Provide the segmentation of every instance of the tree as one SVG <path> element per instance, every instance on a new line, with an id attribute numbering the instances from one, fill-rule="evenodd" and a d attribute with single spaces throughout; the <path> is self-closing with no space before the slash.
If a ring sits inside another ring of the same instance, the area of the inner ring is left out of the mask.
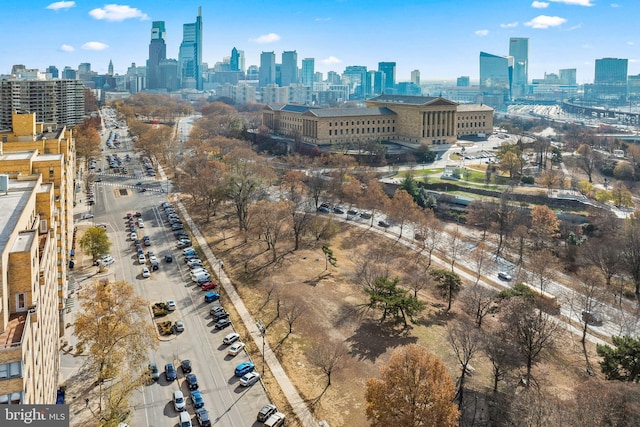
<path id="1" fill-rule="evenodd" d="M 427 350 L 415 344 L 411 344 L 394 351 L 388 365 L 381 369 L 381 379 L 372 378 L 367 381 L 365 394 L 367 418 L 373 427 L 392 426 L 415 427 L 458 427 L 459 411 L 452 402 L 455 392 L 454 385 L 442 361 L 434 356 Z"/>
<path id="2" fill-rule="evenodd" d="M 553 188 L 561 187 L 563 183 L 564 179 L 563 173 L 559 170 L 544 170 L 540 175 L 538 179 L 539 184 L 547 189 L 549 196 Z"/>
<path id="3" fill-rule="evenodd" d="M 626 382 L 640 382 L 640 338 L 635 338 L 628 336 L 611 336 L 614 347 L 604 344 L 605 345 L 598 344 L 596 349 L 597 353 L 603 360 L 599 362 L 602 372 L 608 380 L 614 380 Z"/>
<path id="4" fill-rule="evenodd" d="M 490 311 L 494 304 L 494 300 L 496 295 L 496 291 L 476 283 L 473 285 L 468 287 L 461 292 L 460 299 L 467 313 L 475 319 L 475 323 L 478 328 L 481 328 L 483 319 Z"/>
<path id="5" fill-rule="evenodd" d="M 333 253 L 333 251 L 326 245 L 322 247 L 323 252 L 325 256 L 325 271 L 329 269 L 328 268 L 329 264 L 330 264 L 335 267 L 337 264 L 337 260 Z"/>
<path id="6" fill-rule="evenodd" d="M 604 295 L 602 287 L 604 280 L 601 271 L 595 266 L 589 266 L 579 270 L 577 275 L 579 280 L 575 293 L 576 313 L 582 321 L 582 336 L 581 341 L 583 348 L 583 352 L 588 371 L 591 371 L 591 367 L 586 346 L 586 338 L 589 326 L 589 318 L 582 313 L 593 313 L 599 305 L 599 301 Z"/>
<path id="7" fill-rule="evenodd" d="M 417 253 L 421 258 L 426 250 L 427 257 L 427 261 L 425 265 L 425 270 L 429 270 L 433 260 L 433 253 L 438 249 L 439 249 L 444 235 L 442 225 L 431 209 L 424 212 L 424 216 L 419 218 L 418 224 L 415 230 L 414 237 L 421 250 Z"/>
<path id="8" fill-rule="evenodd" d="M 490 260 L 490 257 L 487 245 L 481 241 L 471 253 L 470 260 L 475 273 L 476 273 L 476 279 L 475 284 L 477 285 L 484 272 L 488 268 L 488 264 Z"/>
<path id="9" fill-rule="evenodd" d="M 555 212 L 545 205 L 537 205 L 531 209 L 531 224 L 530 233 L 536 250 L 540 249 L 554 237 L 558 234 L 559 226 L 559 221 Z"/>
<path id="10" fill-rule="evenodd" d="M 111 246 L 111 243 L 104 229 L 100 227 L 91 227 L 85 231 L 85 232 L 79 243 L 82 250 L 91 256 L 94 262 L 101 256 L 108 254 Z"/>
<path id="11" fill-rule="evenodd" d="M 403 179 L 400 184 L 400 185 L 396 191 L 401 190 L 405 190 L 409 195 L 415 199 L 417 197 L 419 190 L 417 183 L 411 171 L 406 171 Z"/>
<path id="12" fill-rule="evenodd" d="M 390 209 L 389 217 L 400 227 L 399 240 L 402 236 L 403 230 L 406 223 L 414 221 L 417 217 L 419 213 L 418 208 L 414 201 L 414 199 L 405 189 L 397 189 L 394 194 L 394 196 L 389 202 L 388 206 Z"/>
<path id="13" fill-rule="evenodd" d="M 525 382 L 525 386 L 529 388 L 532 378 L 532 371 L 533 365 L 539 360 L 542 350 L 553 348 L 555 337 L 561 325 L 552 318 L 552 317 L 540 310 L 535 309 L 530 302 L 517 298 L 511 298 L 504 308 L 502 319 L 506 336 L 511 339 L 524 361 L 526 367 Z"/>
<path id="14" fill-rule="evenodd" d="M 448 312 L 451 308 L 453 299 L 460 291 L 462 287 L 462 281 L 459 275 L 455 272 L 442 269 L 434 269 L 430 273 L 436 283 L 436 287 L 439 291 L 442 297 L 446 299 L 448 304 L 446 311 Z"/>
<path id="15" fill-rule="evenodd" d="M 104 379 L 117 378 L 124 374 L 129 378 L 142 378 L 142 373 L 146 368 L 146 362 L 149 351 L 155 349 L 157 345 L 156 335 L 150 322 L 147 303 L 137 295 L 132 285 L 126 282 L 109 282 L 105 280 L 86 287 L 79 297 L 80 309 L 73 325 L 75 335 L 78 339 L 78 347 L 87 349 L 84 369 L 97 376 L 97 381 L 101 386 Z M 100 402 L 102 402 L 102 386 L 100 392 Z"/>
<path id="16" fill-rule="evenodd" d="M 616 207 L 626 207 L 633 206 L 632 195 L 626 186 L 621 182 L 616 182 L 613 187 L 611 191 L 611 197 L 613 202 Z"/>
<path id="17" fill-rule="evenodd" d="M 334 372 L 342 367 L 342 363 L 347 350 L 343 342 L 332 342 L 318 347 L 314 347 L 308 355 L 310 361 L 322 371 L 326 376 L 327 382 L 321 395 L 321 397 L 331 384 L 331 377 Z"/>
<path id="18" fill-rule="evenodd" d="M 522 168 L 523 164 L 521 159 L 519 155 L 512 151 L 507 151 L 501 158 L 499 162 L 499 169 L 504 172 L 508 172 L 510 180 L 513 180 L 519 173 Z"/>
<path id="19" fill-rule="evenodd" d="M 547 249 L 542 249 L 531 253 L 528 260 L 528 268 L 532 276 L 532 285 L 540 289 L 541 292 L 545 292 L 548 284 L 550 283 L 557 273 L 557 260 L 551 251 Z"/>
<path id="20" fill-rule="evenodd" d="M 306 308 L 300 300 L 295 300 L 292 302 L 285 304 L 285 310 L 284 317 L 288 325 L 288 331 L 287 336 L 292 333 L 292 328 L 294 323 L 306 312 Z"/>
<path id="21" fill-rule="evenodd" d="M 249 229 L 259 236 L 267 245 L 267 250 L 271 251 L 272 255 L 272 262 L 276 261 L 278 256 L 277 245 L 282 239 L 286 237 L 289 230 L 287 227 L 288 215 L 292 203 L 286 200 L 281 200 L 277 202 L 273 202 L 266 200 L 261 200 L 251 206 L 249 212 L 252 219 L 250 223 Z"/>
<path id="22" fill-rule="evenodd" d="M 482 240 L 484 241 L 493 221 L 495 217 L 495 209 L 496 205 L 493 203 L 489 203 L 484 200 L 477 199 L 479 200 L 473 200 L 468 206 L 466 221 L 467 224 L 479 228 L 482 232 Z"/>
<path id="23" fill-rule="evenodd" d="M 621 249 L 621 260 L 625 270 L 630 275 L 634 282 L 636 297 L 640 296 L 640 215 L 635 213 L 625 220 L 619 233 L 618 244 Z"/>
<path id="24" fill-rule="evenodd" d="M 462 411 L 463 405 L 464 389 L 466 376 L 469 371 L 470 362 L 480 347 L 481 341 L 477 330 L 459 322 L 457 322 L 447 328 L 447 334 L 448 341 L 458 361 L 460 369 L 460 375 L 458 381 L 457 392 L 456 396 L 458 401 L 458 406 Z"/>
<path id="25" fill-rule="evenodd" d="M 100 155 L 100 148 L 101 138 L 95 123 L 89 118 L 85 118 L 84 121 L 73 129 L 73 136 L 75 140 L 76 154 L 77 158 L 84 158 L 86 162 L 91 157 Z"/>
<path id="26" fill-rule="evenodd" d="M 447 233 L 445 237 L 445 241 L 443 249 L 449 259 L 451 270 L 453 273 L 455 263 L 459 257 L 465 254 L 467 250 L 466 245 L 462 238 L 463 236 L 459 229 L 457 223 L 455 230 Z"/>
<path id="27" fill-rule="evenodd" d="M 425 304 L 412 295 L 408 295 L 408 291 L 398 286 L 399 278 L 390 279 L 386 276 L 379 276 L 370 285 L 363 287 L 370 299 L 367 307 L 374 309 L 379 309 L 383 311 L 381 322 L 385 321 L 388 315 L 392 315 L 395 320 L 402 320 L 405 328 L 407 327 L 407 318 L 411 319 L 425 308 Z"/>
<path id="28" fill-rule="evenodd" d="M 485 335 L 483 341 L 483 349 L 485 354 L 491 363 L 493 382 L 493 391 L 497 393 L 499 382 L 505 378 L 510 371 L 520 366 L 521 357 L 512 341 L 507 338 L 504 330 L 496 330 Z"/>
<path id="29" fill-rule="evenodd" d="M 576 159 L 577 166 L 586 174 L 587 174 L 589 183 L 592 183 L 592 176 L 594 172 L 598 167 L 601 161 L 601 155 L 596 151 L 592 149 L 589 145 L 585 144 L 581 144 L 576 151 L 577 156 Z"/>

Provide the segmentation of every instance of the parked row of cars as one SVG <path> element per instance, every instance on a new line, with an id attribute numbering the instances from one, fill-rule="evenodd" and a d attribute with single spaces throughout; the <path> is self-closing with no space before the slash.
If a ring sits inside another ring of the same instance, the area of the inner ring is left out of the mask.
<path id="1" fill-rule="evenodd" d="M 141 162 L 145 170 L 147 175 L 151 177 L 155 177 L 156 175 L 154 168 L 151 161 L 148 157 L 144 156 L 142 157 L 141 158 Z"/>
<path id="2" fill-rule="evenodd" d="M 317 209 L 318 212 L 323 213 L 329 213 L 333 212 L 335 214 L 341 215 L 346 213 L 348 219 L 354 219 L 359 218 L 365 220 L 370 220 L 373 216 L 371 212 L 359 212 L 355 209 L 348 209 L 348 210 L 341 206 L 337 205 L 333 206 L 325 202 L 320 205 Z M 383 220 L 379 220 L 377 225 L 382 228 L 386 228 L 390 227 L 390 222 Z"/>
<path id="3" fill-rule="evenodd" d="M 190 360 L 181 360 L 180 367 L 189 391 L 189 397 L 195 410 L 196 416 L 201 427 L 209 427 L 212 425 L 208 411 L 204 408 L 205 404 L 202 394 L 199 390 L 199 385 L 196 375 L 192 372 L 193 368 Z M 184 394 L 180 388 L 173 392 L 173 404 L 174 408 L 180 415 L 180 426 L 191 427 L 191 419 L 187 411 L 187 401 Z M 169 363 L 165 365 L 165 377 L 168 382 L 172 382 L 178 379 L 178 373 L 174 363 Z M 152 377 L 156 381 L 159 376 L 156 363 L 149 364 Z"/>

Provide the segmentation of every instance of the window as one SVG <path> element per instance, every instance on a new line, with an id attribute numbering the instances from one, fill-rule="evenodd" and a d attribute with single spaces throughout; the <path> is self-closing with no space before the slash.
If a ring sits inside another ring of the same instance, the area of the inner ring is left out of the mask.
<path id="1" fill-rule="evenodd" d="M 10 378 L 21 377 L 21 362 L 12 362 L 10 363 L 0 364 L 0 380 Z"/>
<path id="2" fill-rule="evenodd" d="M 25 311 L 26 309 L 26 293 L 17 293 L 16 296 L 16 311 Z"/>

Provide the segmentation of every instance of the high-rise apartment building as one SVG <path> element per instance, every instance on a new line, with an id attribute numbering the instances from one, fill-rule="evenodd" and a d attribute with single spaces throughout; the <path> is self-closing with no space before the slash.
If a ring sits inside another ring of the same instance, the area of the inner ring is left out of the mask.
<path id="1" fill-rule="evenodd" d="M 513 57 L 512 97 L 516 97 L 527 95 L 528 81 L 528 66 L 529 44 L 529 38 L 514 38 L 510 38 L 509 52 L 509 56 Z"/>
<path id="2" fill-rule="evenodd" d="M 9 129 L 12 125 L 12 116 L 14 112 L 27 113 L 35 113 L 38 122 L 55 123 L 61 126 L 73 126 L 82 122 L 85 115 L 84 94 L 85 86 L 81 80 L 28 80 L 8 79 L 0 81 L 0 129 Z"/>
<path id="3" fill-rule="evenodd" d="M 304 58 L 302 61 L 302 84 L 309 87 L 313 87 L 313 85 L 315 78 L 315 58 Z"/>
<path id="4" fill-rule="evenodd" d="M 183 39 L 180 45 L 178 61 L 179 67 L 179 72 L 182 88 L 190 88 L 202 90 L 203 84 L 202 74 L 203 70 L 202 57 L 202 33 L 203 29 L 201 7 L 198 7 L 198 15 L 195 23 L 183 24 Z"/>
<path id="5" fill-rule="evenodd" d="M 385 81 L 384 92 L 389 94 L 393 94 L 393 90 L 395 89 L 396 81 L 396 62 L 378 62 L 378 70 L 383 73 L 384 73 L 385 77 Z"/>
<path id="6" fill-rule="evenodd" d="M 166 59 L 166 38 L 165 21 L 155 21 L 152 23 L 151 34 L 151 38 L 149 46 L 149 55 L 147 63 L 147 88 L 153 90 L 167 87 L 161 85 L 160 68 L 160 63 Z"/>
<path id="7" fill-rule="evenodd" d="M 285 51 L 282 53 L 281 76 L 281 86 L 288 86 L 292 84 L 296 84 L 299 82 L 298 77 L 298 72 L 297 51 Z"/>
<path id="8" fill-rule="evenodd" d="M 262 52 L 260 56 L 259 81 L 259 87 L 264 87 L 276 83 L 276 71 L 275 54 L 272 50 L 271 52 Z"/>
<path id="9" fill-rule="evenodd" d="M 0 215 L 0 286 L 2 290 L 0 298 L 0 404 L 55 404 L 59 370 L 59 339 L 65 320 L 64 315 L 68 287 L 67 278 L 68 258 L 73 238 L 73 205 L 75 166 L 75 151 L 71 130 L 52 124 L 35 123 L 36 114 L 15 114 L 10 131 L 0 132 L 3 143 L 0 147 L 0 198 L 4 215 Z"/>

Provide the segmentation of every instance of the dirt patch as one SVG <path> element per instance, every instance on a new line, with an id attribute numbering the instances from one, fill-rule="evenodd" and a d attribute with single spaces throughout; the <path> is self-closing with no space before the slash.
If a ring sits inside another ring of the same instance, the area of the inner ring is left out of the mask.
<path id="1" fill-rule="evenodd" d="M 365 385 L 368 378 L 376 377 L 394 349 L 414 342 L 428 348 L 444 361 L 454 379 L 458 375 L 458 366 L 446 338 L 446 327 L 450 320 L 463 315 L 456 303 L 450 313 L 444 313 L 444 303 L 427 290 L 420 295 L 428 307 L 408 328 L 388 322 L 380 323 L 381 313 L 365 309 L 366 295 L 356 281 L 357 258 L 383 252 L 392 268 L 388 274 L 393 277 L 401 266 L 417 255 L 410 249 L 376 233 L 340 223 L 338 236 L 327 242 L 304 241 L 303 249 L 292 252 L 293 242 L 278 243 L 280 257 L 274 262 L 264 243 L 238 233 L 232 212 L 221 211 L 207 223 L 194 208 L 189 209 L 214 252 L 224 260 L 225 269 L 252 315 L 268 326 L 266 340 L 275 351 L 290 378 L 319 420 L 327 420 L 331 426 L 369 426 L 365 413 Z M 585 375 L 583 354 L 577 338 L 567 334 L 562 340 L 562 352 L 546 355 L 548 362 L 536 366 L 534 374 L 558 395 L 567 395 Z M 327 377 L 313 361 L 314 354 L 337 343 L 344 343 L 348 350 L 331 377 L 331 384 L 327 389 Z M 484 393 L 492 388 L 490 364 L 485 358 L 479 356 L 472 361 L 474 371 L 467 381 L 467 388 Z M 268 370 L 264 378 L 270 398 L 287 412 L 284 398 Z M 337 260 L 337 266 L 327 266 L 321 244 L 328 244 Z M 262 350 L 249 342 L 247 348 L 259 367 Z M 288 315 L 301 306 L 303 311 L 289 329 Z M 233 312 L 232 319 L 242 335 L 246 333 Z M 486 329 L 497 321 L 490 316 L 485 321 Z M 516 384 L 519 378 L 515 375 L 508 382 Z M 291 425 L 298 425 L 293 419 Z"/>

